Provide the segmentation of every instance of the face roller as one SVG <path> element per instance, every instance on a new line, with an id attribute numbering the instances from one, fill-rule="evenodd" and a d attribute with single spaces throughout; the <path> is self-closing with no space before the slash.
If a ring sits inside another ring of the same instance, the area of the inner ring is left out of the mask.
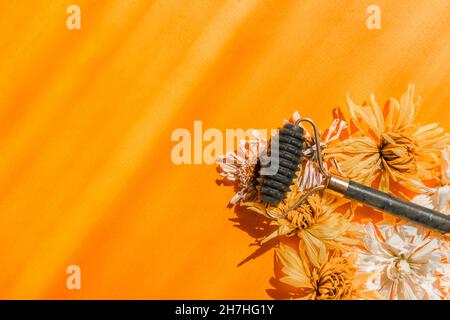
<path id="1" fill-rule="evenodd" d="M 450 217 L 441 213 L 401 199 L 353 181 L 332 175 L 324 167 L 320 148 L 321 142 L 317 126 L 310 118 L 299 118 L 295 124 L 287 123 L 280 129 L 276 139 L 271 141 L 277 143 L 278 151 L 275 158 L 273 151 L 268 162 L 260 166 L 263 168 L 269 166 L 270 162 L 277 161 L 278 169 L 275 174 L 268 174 L 264 175 L 262 170 L 258 181 L 259 199 L 267 205 L 277 205 L 285 198 L 299 170 L 299 165 L 302 160 L 302 154 L 306 140 L 303 128 L 299 125 L 302 121 L 310 124 L 314 131 L 314 141 L 317 166 L 324 178 L 323 183 L 310 189 L 291 207 L 281 216 L 267 209 L 267 214 L 273 218 L 286 217 L 288 213 L 303 203 L 311 194 L 325 189 L 329 189 L 369 206 L 392 214 L 398 217 L 412 221 L 430 229 L 445 233 L 450 232 Z"/>

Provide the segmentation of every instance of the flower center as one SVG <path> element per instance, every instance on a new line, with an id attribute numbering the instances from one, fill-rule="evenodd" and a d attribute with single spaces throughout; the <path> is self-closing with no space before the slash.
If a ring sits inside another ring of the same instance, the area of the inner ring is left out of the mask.
<path id="1" fill-rule="evenodd" d="M 307 229 L 311 227 L 315 223 L 319 208 L 313 208 L 309 203 L 304 203 L 296 209 L 289 212 L 287 218 L 291 222 L 291 226 L 292 226 L 298 229 Z"/>
<path id="2" fill-rule="evenodd" d="M 350 297 L 353 291 L 352 280 L 352 271 L 348 268 L 337 268 L 341 270 L 333 270 L 336 268 L 327 268 L 327 270 L 321 270 L 320 275 L 316 273 L 312 277 L 316 279 L 315 284 L 316 299 L 322 300 L 335 299 L 344 299 Z"/>
<path id="3" fill-rule="evenodd" d="M 391 262 L 387 269 L 387 274 L 388 278 L 395 281 L 405 279 L 411 272 L 410 264 L 408 262 L 404 254 L 400 254 L 398 257 Z"/>
<path id="4" fill-rule="evenodd" d="M 245 200 L 252 197 L 256 192 L 256 187 L 258 183 L 257 179 L 260 165 L 258 160 L 257 162 L 248 162 L 250 164 L 239 167 L 239 188 L 247 193 L 247 196 L 244 196 Z"/>
<path id="5" fill-rule="evenodd" d="M 387 133 L 382 135 L 382 140 L 379 146 L 379 151 L 380 155 L 383 160 L 383 165 L 400 172 L 414 174 L 416 170 L 416 157 L 417 143 L 413 140 L 408 137 L 401 134 Z"/>

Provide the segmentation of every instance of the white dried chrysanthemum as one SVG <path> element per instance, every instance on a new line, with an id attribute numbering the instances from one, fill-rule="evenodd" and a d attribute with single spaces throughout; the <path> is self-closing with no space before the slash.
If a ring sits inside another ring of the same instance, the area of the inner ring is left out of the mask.
<path id="1" fill-rule="evenodd" d="M 441 186 L 434 188 L 424 187 L 424 193 L 416 196 L 412 199 L 412 203 L 413 202 L 431 209 L 437 210 L 447 215 L 450 215 L 450 146 L 448 146 L 443 150 L 441 151 L 442 159 L 441 169 L 442 171 Z"/>
<path id="2" fill-rule="evenodd" d="M 442 275 L 439 282 L 439 285 L 443 294 L 443 299 L 450 300 L 450 240 L 446 237 L 442 237 L 441 242 L 440 250 L 442 261 L 441 259 L 441 264 L 439 268 L 439 271 Z"/>
<path id="3" fill-rule="evenodd" d="M 224 177 L 224 179 L 235 183 L 238 190 L 229 203 L 233 205 L 241 201 L 245 201 L 253 199 L 257 195 L 256 184 L 256 175 L 258 160 L 260 156 L 267 149 L 267 141 L 263 138 L 262 138 L 257 130 L 253 130 L 252 133 L 255 139 L 247 140 L 241 140 L 237 152 L 228 152 L 226 155 L 220 156 L 216 159 L 216 163 L 219 165 L 221 170 L 220 175 Z"/>
<path id="4" fill-rule="evenodd" d="M 366 234 L 364 240 L 365 250 L 358 250 L 357 266 L 362 272 L 373 272 L 374 276 L 368 282 L 368 288 L 378 290 L 385 298 L 394 300 L 439 299 L 441 295 L 438 289 L 432 285 L 439 279 L 438 273 L 441 266 L 440 240 L 430 237 L 422 230 L 410 225 L 381 225 L 375 226 L 371 222 L 364 227 Z"/>

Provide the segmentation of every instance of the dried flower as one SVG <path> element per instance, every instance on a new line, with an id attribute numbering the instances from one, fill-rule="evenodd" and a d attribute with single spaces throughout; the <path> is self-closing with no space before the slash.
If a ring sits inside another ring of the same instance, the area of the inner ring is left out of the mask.
<path id="1" fill-rule="evenodd" d="M 437 210 L 445 214 L 450 215 L 450 146 L 448 146 L 443 150 L 441 152 L 442 157 L 441 172 L 441 185 L 435 188 L 423 187 L 424 193 L 416 196 L 412 199 L 412 203 L 413 202 L 431 209 Z"/>
<path id="2" fill-rule="evenodd" d="M 362 272 L 374 272 L 374 277 L 368 281 L 367 287 L 379 291 L 386 299 L 439 299 L 440 293 L 433 285 L 438 279 L 438 270 L 441 260 L 439 250 L 440 244 L 438 239 L 429 237 L 423 230 L 409 225 L 399 225 L 393 226 L 384 224 L 376 226 L 370 223 L 365 226 L 366 235 L 364 239 L 365 249 L 358 251 L 358 258 L 357 265 Z"/>
<path id="3" fill-rule="evenodd" d="M 355 245 L 359 243 L 359 226 L 355 223 L 351 222 L 352 216 L 349 211 L 345 214 L 338 213 L 334 210 L 341 205 L 341 199 L 327 193 L 310 195 L 305 202 L 296 208 L 290 211 L 289 210 L 297 201 L 302 195 L 302 193 L 297 193 L 295 186 L 292 191 L 288 194 L 287 199 L 282 201 L 276 208 L 271 208 L 272 213 L 281 216 L 287 213 L 286 218 L 279 218 L 271 222 L 279 228 L 262 240 L 262 244 L 274 238 L 281 236 L 292 236 L 296 235 L 301 239 L 300 246 L 305 246 L 308 257 L 315 266 L 319 265 L 319 261 L 327 255 L 327 248 L 347 248 L 351 245 Z M 245 203 L 249 208 L 260 213 L 265 213 L 265 208 L 263 204 L 257 203 Z"/>
<path id="4" fill-rule="evenodd" d="M 286 275 L 279 280 L 294 287 L 306 290 L 306 295 L 301 299 L 324 300 L 368 299 L 375 299 L 379 297 L 375 292 L 367 290 L 365 284 L 369 275 L 360 273 L 354 266 L 355 255 L 340 256 L 335 252 L 329 255 L 328 254 L 321 258 L 318 266 L 311 264 L 302 249 L 299 254 L 293 249 L 286 245 L 280 244 L 280 248 L 276 250 L 277 256 L 283 265 L 282 272 Z"/>
<path id="5" fill-rule="evenodd" d="M 438 270 L 441 275 L 439 282 L 440 288 L 442 292 L 444 300 L 450 300 L 450 241 L 448 237 L 442 237 L 441 242 L 440 250 L 441 258 L 441 263 Z"/>
<path id="6" fill-rule="evenodd" d="M 224 179 L 235 183 L 238 190 L 229 203 L 233 205 L 241 201 L 251 200 L 256 197 L 257 193 L 256 187 L 257 183 L 256 179 L 258 168 L 258 160 L 260 156 L 264 151 L 267 146 L 267 141 L 260 136 L 258 131 L 254 129 L 253 134 L 256 139 L 250 140 L 240 140 L 239 147 L 237 153 L 233 152 L 229 152 L 224 156 L 220 156 L 216 161 L 219 165 L 221 170 L 220 175 L 224 177 Z"/>
<path id="7" fill-rule="evenodd" d="M 372 94 L 370 98 L 370 105 L 356 105 L 347 95 L 347 102 L 349 107 L 352 124 L 357 128 L 348 140 L 339 141 L 334 145 L 324 150 L 325 155 L 336 158 L 340 167 L 348 178 L 371 186 L 381 176 L 379 187 L 385 191 L 389 190 L 390 178 L 413 190 L 419 190 L 423 185 L 421 181 L 433 179 L 437 168 L 437 157 L 436 152 L 444 147 L 450 140 L 450 135 L 445 133 L 443 129 L 436 123 L 420 126 L 414 122 L 416 115 L 416 107 L 413 101 L 414 86 L 410 85 L 406 93 L 401 97 L 400 102 L 394 99 L 390 99 L 383 112 Z"/>

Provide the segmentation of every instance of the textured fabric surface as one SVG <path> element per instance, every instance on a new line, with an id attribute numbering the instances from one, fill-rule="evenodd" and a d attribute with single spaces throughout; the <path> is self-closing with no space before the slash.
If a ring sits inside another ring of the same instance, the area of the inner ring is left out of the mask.
<path id="1" fill-rule="evenodd" d="M 20 0 L 0 2 L 0 298 L 271 298 L 266 294 L 273 271 L 273 251 L 250 246 L 254 236 L 262 236 L 251 216 L 242 216 L 241 228 L 234 227 L 235 211 L 226 207 L 234 190 L 215 184 L 219 177 L 214 165 L 173 165 L 170 156 L 172 131 L 177 128 L 193 129 L 193 120 L 203 120 L 203 128 L 275 128 L 295 110 L 314 119 L 323 129 L 330 124 L 332 108 L 344 105 L 346 93 L 361 104 L 373 91 L 378 101 L 400 96 L 411 82 L 416 84 L 416 94 L 422 97 L 418 120 L 423 123 L 439 121 L 446 130 L 450 131 L 450 33 L 448 15 L 450 4 L 448 0 L 375 1 L 381 7 L 381 30 L 368 30 L 366 7 L 374 1 L 346 1 L 164 0 L 154 1 Z M 67 30 L 65 9 L 74 2 L 81 7 L 82 30 Z M 66 287 L 66 267 L 72 264 L 81 266 L 82 290 L 69 291 Z"/>

